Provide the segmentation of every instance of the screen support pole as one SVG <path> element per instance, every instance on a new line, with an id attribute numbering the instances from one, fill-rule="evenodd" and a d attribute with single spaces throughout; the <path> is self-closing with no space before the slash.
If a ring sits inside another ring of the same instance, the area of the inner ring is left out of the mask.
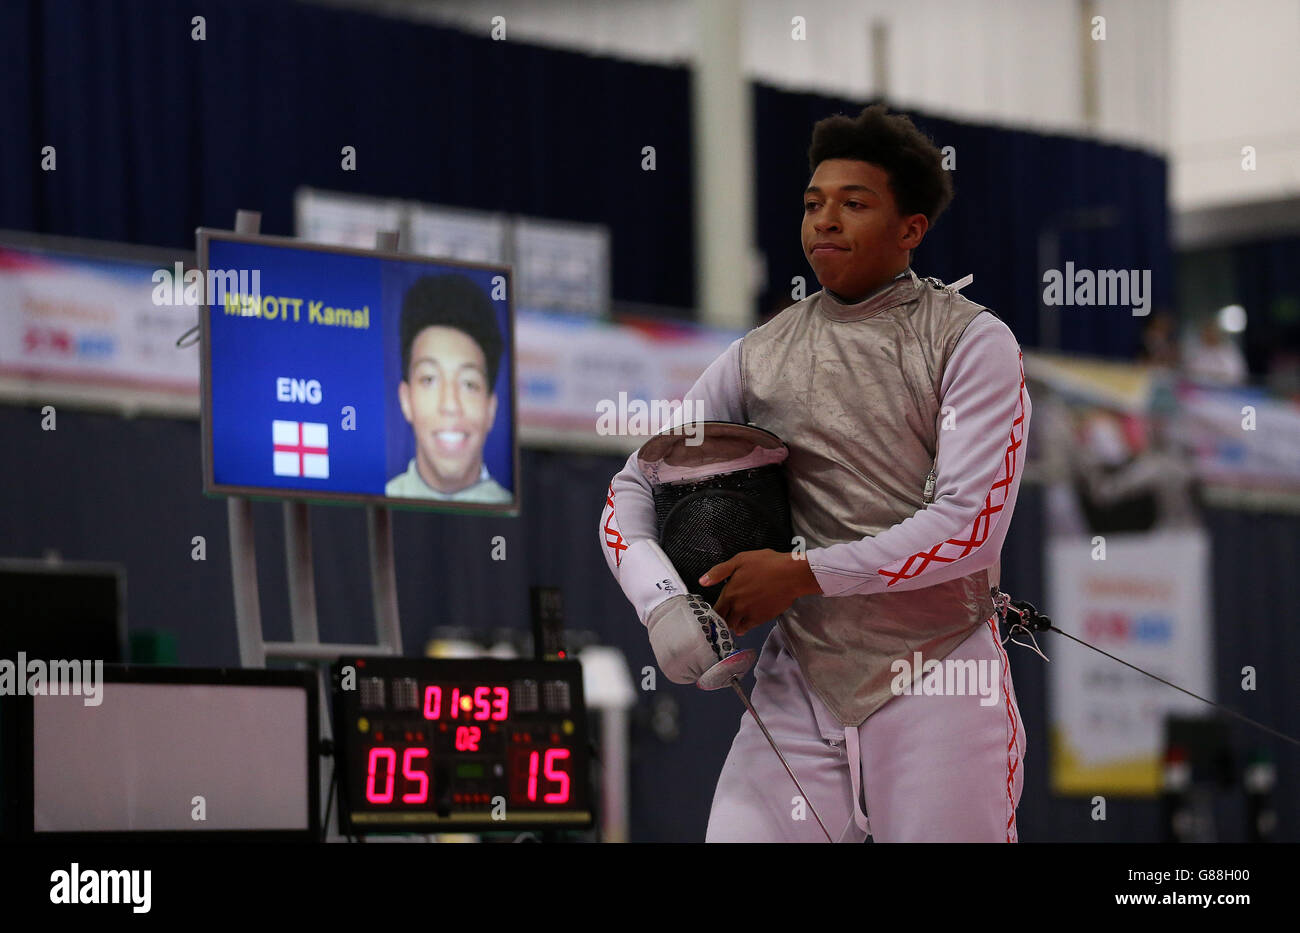
<path id="1" fill-rule="evenodd" d="M 402 651 L 397 602 L 391 516 L 387 508 L 367 508 L 371 579 L 378 645 L 325 644 L 320 642 L 312 554 L 310 516 L 306 502 L 286 500 L 282 507 L 285 535 L 286 568 L 293 637 L 292 642 L 264 642 L 260 611 L 252 504 L 248 498 L 231 496 L 227 501 L 233 588 L 241 667 L 264 668 L 268 658 L 316 662 L 320 694 L 320 738 L 332 740 L 332 724 L 329 711 L 330 677 L 325 663 L 344 655 L 388 654 L 398 656 Z M 260 212 L 238 210 L 234 232 L 242 234 L 260 233 Z M 377 249 L 396 250 L 398 232 L 379 232 Z M 324 830 L 325 839 L 337 839 L 337 812 L 333 812 Z M 327 758 L 320 761 L 321 789 L 328 788 Z"/>
<path id="2" fill-rule="evenodd" d="M 371 583 L 377 639 L 380 645 L 395 655 L 402 655 L 402 645 L 396 587 L 394 553 L 390 511 L 385 507 L 368 506 L 367 511 Z M 380 231 L 377 236 L 377 250 L 395 251 L 398 247 L 398 232 Z"/>
<path id="3" fill-rule="evenodd" d="M 286 569 L 291 623 L 294 643 L 312 644 L 320 642 L 319 636 L 312 550 L 310 517 L 307 504 L 299 499 L 282 502 L 285 539 Z"/>
<path id="4" fill-rule="evenodd" d="M 259 597 L 252 502 L 245 497 L 229 497 L 227 507 L 234 605 L 241 666 L 247 668 L 265 668 L 266 654 L 263 639 Z M 260 229 L 261 212 L 238 210 L 234 230 L 242 234 L 257 234 Z"/>
<path id="5" fill-rule="evenodd" d="M 252 503 L 248 498 L 234 496 L 227 498 L 227 508 L 236 621 L 241 667 L 264 668 L 268 658 L 317 662 L 334 660 L 342 655 L 388 654 L 401 655 L 402 647 L 397 602 L 391 514 L 386 508 L 369 507 L 367 513 L 371 576 L 377 645 L 320 643 L 311 538 L 310 516 L 305 502 L 285 501 L 282 508 L 285 532 L 286 567 L 293 640 L 289 642 L 264 642 L 260 610 Z M 249 235 L 260 233 L 260 212 L 238 210 L 234 232 Z M 380 232 L 377 241 L 377 249 L 396 250 L 398 232 Z"/>

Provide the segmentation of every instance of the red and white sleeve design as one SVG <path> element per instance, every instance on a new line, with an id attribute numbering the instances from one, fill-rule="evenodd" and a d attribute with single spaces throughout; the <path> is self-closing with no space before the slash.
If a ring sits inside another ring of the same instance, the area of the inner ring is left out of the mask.
<path id="1" fill-rule="evenodd" d="M 689 591 L 658 544 L 657 524 L 652 487 L 641 471 L 634 452 L 609 485 L 600 518 L 598 532 L 602 550 L 610 570 L 644 625 L 651 610 L 666 599 Z M 705 371 L 686 396 L 695 403 L 693 407 L 700 420 L 742 421 L 740 361 L 741 340 L 736 340 Z"/>
<path id="2" fill-rule="evenodd" d="M 902 581 L 914 578 L 924 572 L 933 564 L 953 563 L 966 557 L 986 543 L 999 514 L 1008 505 L 1019 475 L 1018 462 L 1023 459 L 1019 453 L 1024 444 L 1024 390 L 1023 359 L 1021 355 L 1017 414 L 1012 423 L 1003 455 L 1001 469 L 984 499 L 983 506 L 972 522 L 958 534 L 884 567 L 877 571 L 886 581 L 886 587 L 892 587 Z"/>
<path id="3" fill-rule="evenodd" d="M 876 536 L 807 551 L 807 557 L 824 594 L 836 596 L 916 589 L 963 577 L 993 565 L 997 561 L 1014 508 L 1024 464 L 1031 405 L 1024 381 L 1023 356 L 1008 327 L 992 315 L 980 315 L 966 329 L 946 368 L 943 380 L 934 501 L 911 517 Z M 949 429 L 942 428 L 942 419 L 953 419 Z"/>
<path id="4" fill-rule="evenodd" d="M 611 569 L 616 571 L 621 566 L 622 558 L 622 552 L 627 550 L 628 546 L 618 526 L 615 509 L 615 496 L 612 481 L 608 489 L 605 508 L 602 514 L 601 522 L 603 530 L 607 562 L 611 562 Z"/>

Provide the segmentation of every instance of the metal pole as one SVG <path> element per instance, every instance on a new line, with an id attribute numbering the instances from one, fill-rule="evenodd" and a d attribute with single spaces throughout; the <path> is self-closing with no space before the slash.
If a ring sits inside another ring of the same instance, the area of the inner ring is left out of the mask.
<path id="1" fill-rule="evenodd" d="M 745 10 L 740 0 L 694 0 L 696 47 L 692 69 L 693 155 L 694 160 L 696 305 L 700 322 L 720 327 L 745 330 L 753 323 L 753 295 L 758 259 L 753 244 L 753 175 L 751 90 L 743 70 L 742 27 Z"/>
<path id="2" fill-rule="evenodd" d="M 628 714 L 626 708 L 606 707 L 601 712 L 602 786 L 602 811 L 601 842 L 616 843 L 627 843 L 629 834 L 628 815 Z"/>
<path id="3" fill-rule="evenodd" d="M 371 585 L 378 643 L 381 647 L 395 655 L 402 655 L 402 644 L 395 578 L 394 551 L 391 524 L 391 514 L 387 508 L 371 506 L 367 510 L 367 519 L 369 540 Z"/>
<path id="4" fill-rule="evenodd" d="M 367 508 L 371 584 L 377 640 L 380 646 L 395 655 L 402 655 L 402 642 L 396 586 L 391 514 L 387 508 L 372 506 Z M 399 236 L 398 231 L 380 231 L 377 236 L 377 250 L 397 251 Z"/>
<path id="5" fill-rule="evenodd" d="M 227 501 L 227 509 L 234 604 L 241 666 L 253 668 L 265 667 L 266 659 L 260 613 L 254 527 L 251 501 L 241 497 L 230 497 Z M 261 212 L 240 210 L 236 214 L 235 231 L 242 234 L 257 234 L 260 229 Z"/>
<path id="6" fill-rule="evenodd" d="M 285 501 L 282 505 L 285 539 L 286 569 L 293 640 L 300 643 L 318 643 L 319 636 L 309 513 L 307 503 L 299 501 Z"/>

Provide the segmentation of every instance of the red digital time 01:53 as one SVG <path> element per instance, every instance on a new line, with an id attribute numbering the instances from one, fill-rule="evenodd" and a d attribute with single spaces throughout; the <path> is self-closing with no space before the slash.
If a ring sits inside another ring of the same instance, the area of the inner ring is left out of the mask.
<path id="1" fill-rule="evenodd" d="M 587 734 L 580 665 L 575 661 L 532 661 L 489 659 L 342 658 L 334 667 L 334 705 L 341 829 L 348 833 L 579 827 L 591 824 L 587 767 Z"/>

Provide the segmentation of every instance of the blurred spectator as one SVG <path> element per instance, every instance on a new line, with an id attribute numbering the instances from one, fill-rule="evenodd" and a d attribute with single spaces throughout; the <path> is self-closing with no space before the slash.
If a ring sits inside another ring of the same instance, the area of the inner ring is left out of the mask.
<path id="1" fill-rule="evenodd" d="M 1149 365 L 1176 368 L 1179 364 L 1179 353 L 1176 330 L 1173 317 L 1168 311 L 1158 311 L 1150 317 L 1142 334 L 1142 343 L 1138 356 L 1140 361 Z"/>
<path id="2" fill-rule="evenodd" d="M 1179 408 L 1171 386 L 1159 382 L 1153 390 L 1150 408 L 1144 417 L 1096 412 L 1083 424 L 1083 442 L 1076 461 L 1077 469 L 1074 484 L 1083 513 L 1093 533 L 1133 532 L 1194 526 L 1200 524 L 1201 490 L 1196 477 L 1192 455 L 1176 438 L 1175 423 Z"/>
<path id="3" fill-rule="evenodd" d="M 1184 370 L 1187 376 L 1194 381 L 1224 385 L 1241 385 L 1246 381 L 1248 373 L 1245 359 L 1239 348 L 1223 332 L 1212 317 L 1201 325 L 1197 337 L 1190 342 L 1183 356 Z"/>

